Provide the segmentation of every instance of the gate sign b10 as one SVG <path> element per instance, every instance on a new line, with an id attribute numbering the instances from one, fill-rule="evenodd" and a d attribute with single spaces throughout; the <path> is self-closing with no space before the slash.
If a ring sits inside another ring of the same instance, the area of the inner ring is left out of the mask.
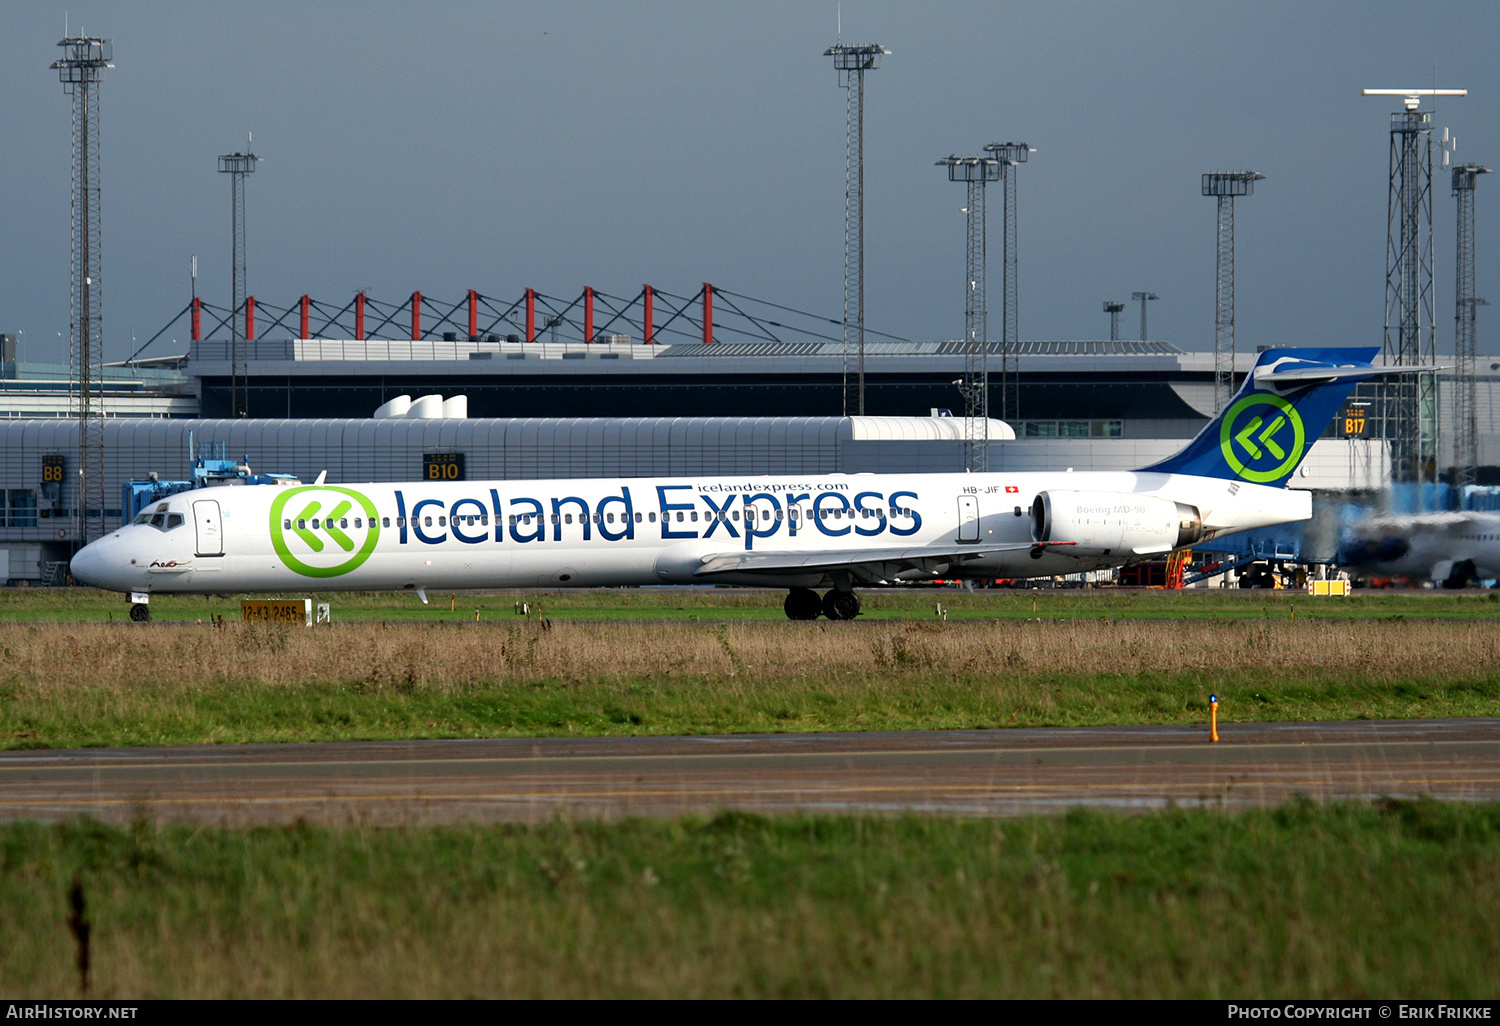
<path id="1" fill-rule="evenodd" d="M 425 453 L 423 459 L 423 468 L 422 479 L 428 481 L 457 481 L 465 479 L 465 453 Z"/>

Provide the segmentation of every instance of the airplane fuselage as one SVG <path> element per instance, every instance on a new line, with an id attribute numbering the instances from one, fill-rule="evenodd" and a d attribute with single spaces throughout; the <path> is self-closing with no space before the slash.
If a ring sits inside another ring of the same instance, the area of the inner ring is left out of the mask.
<path id="1" fill-rule="evenodd" d="M 1213 478 L 1146 472 L 1035 473 L 781 476 L 229 486 L 186 491 L 148 507 L 142 517 L 86 547 L 73 562 L 74 575 L 88 584 L 134 594 L 524 587 L 574 587 L 717 583 L 809 588 L 848 582 L 826 567 L 701 575 L 708 560 L 773 553 L 780 559 L 831 552 L 850 557 L 853 582 L 941 577 L 1036 577 L 1115 567 L 1173 548 L 1123 549 L 1084 533 L 1066 549 L 1035 545 L 1033 505 L 1041 492 L 1094 497 L 1076 504 L 1079 517 L 1107 523 L 1148 516 L 1149 497 L 1189 505 L 1201 512 L 1204 537 L 1309 518 L 1309 493 Z M 979 550 L 996 549 L 947 565 L 889 574 L 857 565 L 860 552 Z"/>

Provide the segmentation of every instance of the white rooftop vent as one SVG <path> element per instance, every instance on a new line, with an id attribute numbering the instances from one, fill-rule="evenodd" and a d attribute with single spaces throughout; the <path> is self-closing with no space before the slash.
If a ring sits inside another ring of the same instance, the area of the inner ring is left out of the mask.
<path id="1" fill-rule="evenodd" d="M 405 416 L 412 419 L 437 419 L 443 417 L 443 396 L 435 394 L 431 394 L 415 398 Z"/>
<path id="2" fill-rule="evenodd" d="M 412 405 L 412 399 L 410 395 L 400 395 L 383 404 L 374 411 L 373 415 L 374 419 L 384 419 L 403 418 L 407 415 Z"/>

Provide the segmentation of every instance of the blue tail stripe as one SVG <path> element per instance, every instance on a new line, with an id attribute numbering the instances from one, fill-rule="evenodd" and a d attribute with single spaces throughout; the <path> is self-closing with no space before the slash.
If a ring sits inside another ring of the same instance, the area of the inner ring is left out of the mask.
<path id="1" fill-rule="evenodd" d="M 1141 472 L 1188 474 L 1269 485 L 1282 485 L 1292 476 L 1314 442 L 1338 412 L 1362 376 L 1297 387 L 1257 387 L 1254 370 L 1231 401 L 1181 452 L 1159 463 L 1143 468 Z M 1256 368 L 1273 367 L 1273 371 L 1370 366 L 1371 377 L 1377 372 L 1370 362 L 1379 351 L 1378 347 L 1344 348 L 1282 348 L 1266 350 L 1257 358 Z"/>

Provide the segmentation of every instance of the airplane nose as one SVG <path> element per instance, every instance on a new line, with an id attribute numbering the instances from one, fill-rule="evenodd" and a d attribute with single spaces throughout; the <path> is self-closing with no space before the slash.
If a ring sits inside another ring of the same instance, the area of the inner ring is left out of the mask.
<path id="1" fill-rule="evenodd" d="M 70 573 L 76 581 L 92 586 L 99 586 L 102 562 L 97 543 L 90 543 L 74 555 L 70 563 Z"/>

